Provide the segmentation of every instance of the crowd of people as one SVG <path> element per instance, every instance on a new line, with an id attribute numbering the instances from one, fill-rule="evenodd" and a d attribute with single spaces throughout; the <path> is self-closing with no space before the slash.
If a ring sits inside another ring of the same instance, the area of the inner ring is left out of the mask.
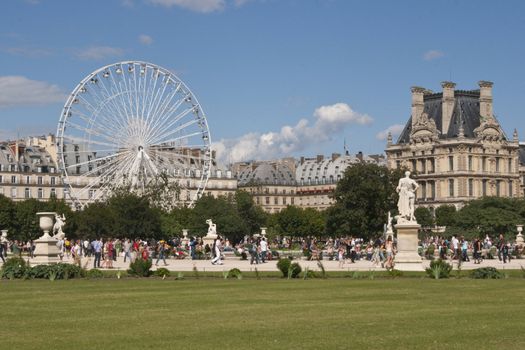
<path id="1" fill-rule="evenodd" d="M 300 249 L 307 258 L 313 260 L 325 259 L 338 261 L 341 269 L 345 264 L 367 259 L 375 266 L 381 266 L 391 270 L 394 266 L 396 247 L 396 241 L 392 236 L 382 237 L 367 241 L 354 237 L 329 238 L 323 241 L 313 238 L 304 238 L 293 240 L 287 237 L 277 237 L 271 240 L 257 236 L 246 236 L 232 247 L 229 240 L 218 235 L 211 243 L 205 243 L 202 237 L 192 237 L 188 239 L 174 238 L 170 240 L 112 239 L 113 238 L 89 240 L 63 238 L 57 242 L 60 260 L 72 260 L 80 266 L 82 257 L 93 258 L 93 268 L 112 268 L 118 257 L 123 257 L 124 262 L 132 262 L 136 259 L 153 260 L 157 266 L 161 261 L 164 266 L 168 265 L 166 258 L 181 259 L 185 258 L 210 260 L 213 265 L 222 265 L 225 251 L 250 260 L 250 264 L 262 264 L 278 256 L 278 251 Z M 463 237 L 451 236 L 453 237 L 430 236 L 420 241 L 421 254 L 430 259 L 437 258 L 468 262 L 472 258 L 477 265 L 484 259 L 497 258 L 504 263 L 511 262 L 513 251 L 521 256 L 523 248 L 515 246 L 506 240 L 501 233 L 495 240 L 488 235 L 483 239 L 468 240 Z M 34 257 L 35 242 L 3 239 L 0 243 L 0 257 L 4 262 L 8 251 L 17 256 Z"/>

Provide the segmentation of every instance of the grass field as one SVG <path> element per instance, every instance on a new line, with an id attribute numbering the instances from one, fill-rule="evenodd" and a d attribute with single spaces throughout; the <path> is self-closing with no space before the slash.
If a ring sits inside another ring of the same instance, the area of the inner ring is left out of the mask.
<path id="1" fill-rule="evenodd" d="M 51 281 L 43 280 L 21 281 L 0 281 L 0 349 L 211 349 L 369 349 L 525 349 L 524 315 L 525 279 L 487 280 L 458 279 L 442 280 L 404 278 L 389 280 L 318 279 L 314 280 L 251 279 L 237 280 L 205 279 L 194 280 L 122 279 Z"/>

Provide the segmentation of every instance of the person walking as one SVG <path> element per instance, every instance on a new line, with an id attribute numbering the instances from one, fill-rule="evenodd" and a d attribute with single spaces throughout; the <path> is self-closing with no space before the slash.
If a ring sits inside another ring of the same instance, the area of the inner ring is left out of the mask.
<path id="1" fill-rule="evenodd" d="M 124 244 L 123 242 L 124 258 L 124 262 L 126 262 L 126 258 L 128 258 L 130 262 L 132 262 L 131 251 L 131 247 L 132 247 L 131 243 L 129 239 L 125 239 Z"/>
<path id="2" fill-rule="evenodd" d="M 216 256 L 212 259 L 211 263 L 215 265 L 223 265 L 223 263 L 221 260 L 221 250 L 222 246 L 221 237 L 219 236 L 218 235 L 214 242 L 213 247 L 213 252 L 215 255 Z"/>
<path id="3" fill-rule="evenodd" d="M 266 260 L 268 252 L 268 244 L 265 238 L 266 237 L 262 237 L 260 243 L 261 255 L 261 259 L 262 263 L 266 263 Z"/>
<path id="4" fill-rule="evenodd" d="M 158 247 L 157 252 L 158 253 L 157 258 L 155 265 L 158 266 L 158 263 L 160 259 L 162 259 L 164 263 L 164 267 L 165 266 L 169 265 L 166 262 L 165 255 L 167 248 L 168 245 L 167 244 L 164 240 L 162 240 L 158 243 Z"/>

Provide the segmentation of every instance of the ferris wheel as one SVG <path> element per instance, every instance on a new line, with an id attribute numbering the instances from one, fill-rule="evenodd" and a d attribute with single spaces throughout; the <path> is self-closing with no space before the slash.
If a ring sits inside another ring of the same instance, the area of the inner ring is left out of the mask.
<path id="1" fill-rule="evenodd" d="M 64 106 L 57 129 L 57 159 L 65 187 L 72 201 L 78 206 L 104 198 L 116 187 L 123 185 L 139 191 L 161 176 L 171 182 L 177 182 L 180 189 L 178 200 L 190 205 L 203 193 L 209 176 L 212 161 L 208 123 L 202 108 L 189 88 L 175 75 L 168 70 L 150 63 L 137 61 L 125 61 L 103 67 L 86 76 L 72 92 Z"/>

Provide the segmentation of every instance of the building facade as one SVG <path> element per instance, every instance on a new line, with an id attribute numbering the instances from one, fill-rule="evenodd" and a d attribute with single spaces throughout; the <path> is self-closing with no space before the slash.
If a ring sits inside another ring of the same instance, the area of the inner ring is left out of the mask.
<path id="1" fill-rule="evenodd" d="M 420 87 L 412 87 L 412 102 L 411 115 L 396 143 L 392 143 L 392 138 L 389 134 L 386 151 L 387 163 L 390 168 L 408 168 L 414 173 L 414 177 L 420 186 L 417 191 L 417 204 L 432 209 L 444 204 L 455 205 L 458 209 L 467 201 L 485 196 L 518 197 L 523 196 L 523 178 L 520 174 L 520 148 L 516 129 L 511 138 L 506 136 L 493 112 L 492 82 L 480 81 L 478 90 L 455 90 L 455 84 L 451 82 L 442 82 L 442 92 L 436 93 Z"/>

